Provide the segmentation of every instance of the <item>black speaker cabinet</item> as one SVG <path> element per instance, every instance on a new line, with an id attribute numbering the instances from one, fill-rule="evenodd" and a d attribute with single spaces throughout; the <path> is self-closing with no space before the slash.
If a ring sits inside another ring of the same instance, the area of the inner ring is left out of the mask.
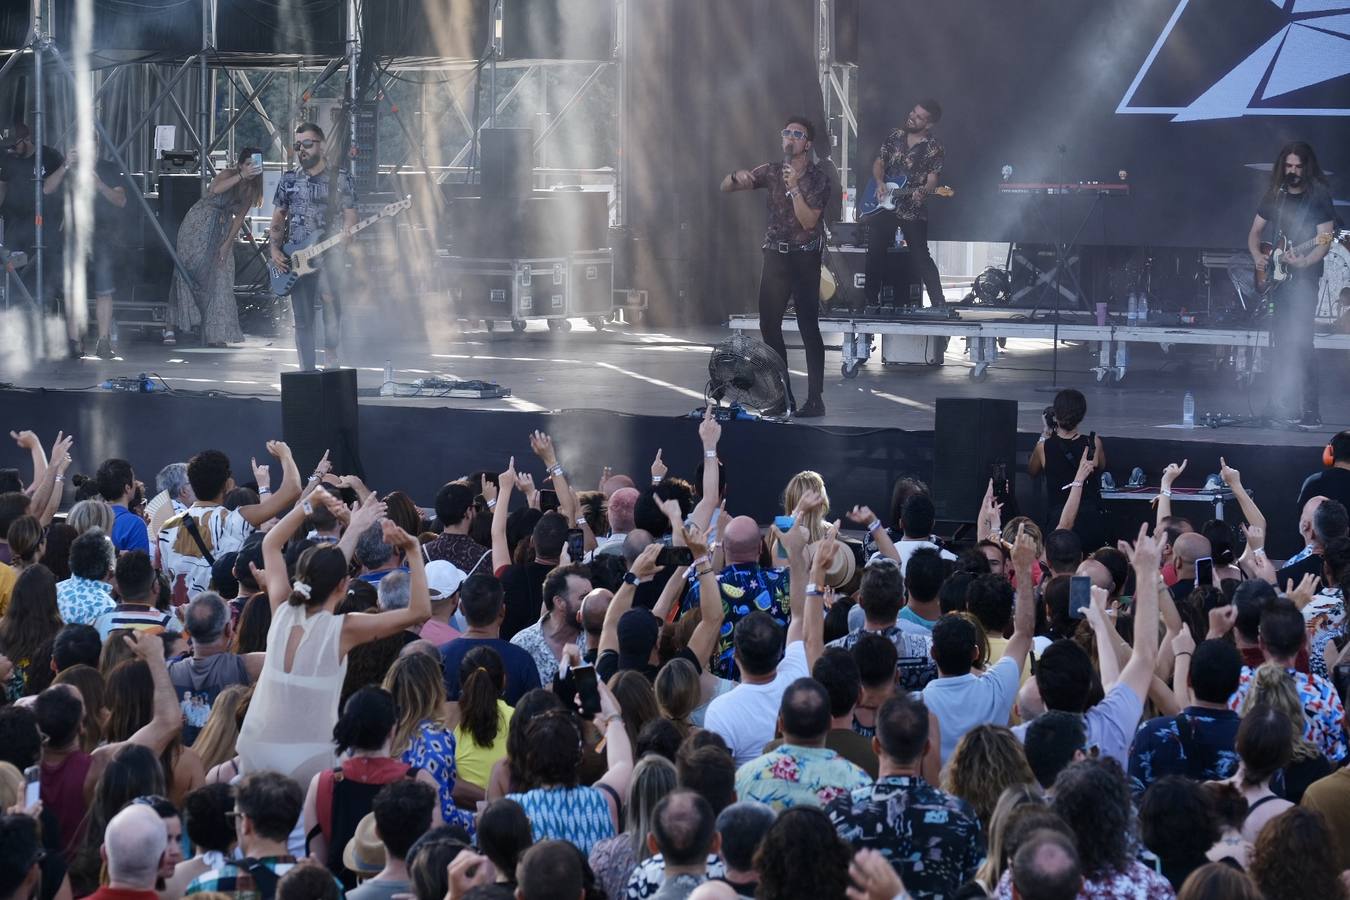
<path id="1" fill-rule="evenodd" d="M 366 476 L 360 459 L 357 394 L 357 371 L 344 368 L 330 371 L 281 373 L 281 384 L 284 439 L 291 449 L 303 477 L 311 473 L 327 449 L 335 473 Z"/>
<path id="2" fill-rule="evenodd" d="M 937 398 L 936 408 L 932 491 L 938 519 L 946 521 L 975 522 L 989 480 L 996 465 L 1004 465 L 1009 478 L 1013 477 L 1016 465 L 1017 401 L 1002 399 L 969 399 Z"/>
<path id="3" fill-rule="evenodd" d="M 533 189 L 533 130 L 526 128 L 484 128 L 480 132 L 481 178 L 482 197 L 487 198 L 529 196 Z"/>

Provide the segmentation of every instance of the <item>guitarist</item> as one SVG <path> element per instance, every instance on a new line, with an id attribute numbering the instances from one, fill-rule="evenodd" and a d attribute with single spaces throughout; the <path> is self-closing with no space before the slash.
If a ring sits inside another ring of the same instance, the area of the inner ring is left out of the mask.
<path id="1" fill-rule="evenodd" d="M 931 304 L 939 308 L 945 303 L 938 269 L 928 249 L 927 195 L 936 188 L 945 157 L 945 148 L 932 135 L 933 128 L 942 118 L 942 108 L 936 100 L 924 99 L 909 112 L 904 126 L 893 130 L 882 145 L 874 161 L 872 173 L 877 185 L 877 200 L 884 200 L 887 193 L 884 184 L 898 175 L 906 175 L 907 187 L 919 189 L 900 194 L 895 211 L 881 210 L 869 217 L 868 244 L 865 272 L 865 291 L 869 307 L 877 305 L 886 274 L 886 252 L 894 245 L 897 227 L 901 230 L 909 248 L 910 260 L 925 285 Z"/>
<path id="2" fill-rule="evenodd" d="M 1248 239 L 1248 249 L 1259 272 L 1265 270 L 1271 258 L 1260 246 L 1265 235 L 1273 243 L 1283 237 L 1291 247 L 1311 241 L 1322 233 L 1329 237 L 1301 255 L 1287 251 L 1281 260 L 1290 270 L 1290 277 L 1282 283 L 1270 282 L 1273 302 L 1272 339 L 1290 365 L 1276 367 L 1275 372 L 1290 371 L 1296 386 L 1301 379 L 1302 417 L 1296 421 L 1304 427 L 1320 427 L 1317 365 L 1313 348 L 1314 326 L 1319 283 L 1324 268 L 1322 260 L 1328 254 L 1335 215 L 1327 183 L 1311 145 L 1297 141 L 1283 146 L 1272 168 L 1271 181 L 1256 214 Z"/>
<path id="3" fill-rule="evenodd" d="M 282 246 L 322 235 L 330 229 L 334 211 L 341 207 L 344 231 L 351 229 L 357 223 L 355 186 L 351 175 L 344 171 L 337 172 L 337 197 L 330 196 L 334 172 L 327 167 L 323 147 L 325 135 L 320 125 L 307 122 L 297 126 L 294 147 L 301 169 L 284 173 L 274 193 L 274 211 L 269 232 L 272 263 L 283 272 L 288 268 L 288 260 Z M 314 323 L 316 299 L 322 297 L 325 341 L 325 368 L 336 367 L 340 331 L 340 304 L 325 271 L 321 270 L 318 275 L 299 278 L 291 292 L 296 342 L 301 370 L 315 370 L 315 346 Z"/>

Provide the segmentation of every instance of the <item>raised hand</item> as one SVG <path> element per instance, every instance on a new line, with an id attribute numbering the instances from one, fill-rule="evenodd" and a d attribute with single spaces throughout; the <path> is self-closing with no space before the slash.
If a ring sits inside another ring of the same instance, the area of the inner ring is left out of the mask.
<path id="1" fill-rule="evenodd" d="M 702 531 L 697 525 L 691 525 L 683 528 L 683 534 L 686 545 L 690 550 L 696 560 L 709 554 L 709 536 Z"/>
<path id="2" fill-rule="evenodd" d="M 332 468 L 332 463 L 330 460 L 330 452 L 327 448 L 320 460 L 317 464 L 313 474 L 321 478 L 331 473 Z"/>
<path id="3" fill-rule="evenodd" d="M 601 492 L 604 492 L 604 487 L 613 474 L 611 466 L 606 465 L 602 469 L 602 471 L 598 485 L 597 490 Z"/>
<path id="4" fill-rule="evenodd" d="M 407 557 L 415 554 L 419 546 L 417 538 L 409 534 L 393 521 L 388 519 L 384 519 L 380 521 L 382 529 L 382 538 L 385 543 L 394 548 L 402 551 Z"/>
<path id="5" fill-rule="evenodd" d="M 1305 574 L 1296 587 L 1291 579 L 1286 580 L 1285 591 L 1287 595 L 1300 610 L 1310 603 L 1320 587 L 1321 578 L 1311 574 Z"/>
<path id="6" fill-rule="evenodd" d="M 629 570 L 642 581 L 650 580 L 660 568 L 656 563 L 657 557 L 663 548 L 662 543 L 654 542 L 646 547 L 635 560 Z"/>
<path id="7" fill-rule="evenodd" d="M 871 849 L 862 849 L 855 855 L 849 869 L 849 878 L 852 883 L 846 890 L 847 900 L 893 900 L 893 898 L 909 896 L 899 875 L 889 861 L 878 851 Z"/>
<path id="8" fill-rule="evenodd" d="M 1237 487 L 1241 482 L 1241 474 L 1239 470 L 1231 467 L 1227 464 L 1225 459 L 1221 456 L 1220 461 L 1221 465 L 1220 476 L 1224 483 L 1231 488 Z"/>
<path id="9" fill-rule="evenodd" d="M 372 494 L 354 508 L 350 515 L 349 529 L 356 529 L 358 534 L 362 533 L 372 525 L 383 517 L 386 511 L 386 504 Z"/>
<path id="10" fill-rule="evenodd" d="M 539 493 L 532 475 L 527 472 L 517 472 L 517 486 L 524 494 L 527 502 L 527 506 L 534 508 L 538 508 L 539 504 Z"/>
<path id="11" fill-rule="evenodd" d="M 9 433 L 11 438 L 14 439 L 19 448 L 27 450 L 31 450 L 40 446 L 40 442 L 36 434 L 30 430 L 15 431 L 11 430 Z"/>
<path id="12" fill-rule="evenodd" d="M 556 454 L 553 442 L 550 436 L 543 432 L 536 430 L 529 435 L 531 449 L 541 460 L 547 468 L 553 468 L 556 464 Z"/>
<path id="13" fill-rule="evenodd" d="M 480 492 L 486 502 L 490 503 L 496 500 L 498 496 L 498 487 L 485 474 L 480 481 Z"/>
<path id="14" fill-rule="evenodd" d="M 154 661 L 164 663 L 164 644 L 158 634 L 147 629 L 138 631 L 133 635 L 124 635 L 123 639 L 136 657 L 148 663 Z"/>
<path id="15" fill-rule="evenodd" d="M 1244 524 L 1242 528 L 1246 541 L 1248 547 L 1254 554 L 1264 549 L 1265 535 L 1265 528 L 1259 525 L 1252 525 Z"/>
<path id="16" fill-rule="evenodd" d="M 1163 471 L 1161 479 L 1161 485 L 1163 489 L 1169 489 L 1173 483 L 1185 470 L 1188 464 L 1188 459 L 1184 459 L 1181 464 L 1169 463 Z"/>
<path id="17" fill-rule="evenodd" d="M 817 491 L 811 490 L 804 493 L 797 504 L 793 512 L 794 518 L 799 518 L 804 513 L 819 509 L 823 511 L 825 503 L 824 497 Z"/>
<path id="18" fill-rule="evenodd" d="M 1012 559 L 1015 571 L 1029 571 L 1036 562 L 1037 554 L 1035 540 L 1025 532 L 1025 525 L 1018 525 L 1018 531 L 1012 549 Z"/>
<path id="19" fill-rule="evenodd" d="M 668 468 L 662 458 L 663 450 L 659 448 L 651 465 L 651 473 L 653 482 L 657 482 L 665 478 L 668 471 Z"/>
<path id="20" fill-rule="evenodd" d="M 1159 530 L 1152 538 L 1148 534 L 1148 524 L 1144 522 L 1141 526 L 1136 542 L 1132 545 L 1121 540 L 1117 546 L 1138 570 L 1145 572 L 1157 572 L 1161 564 L 1162 549 L 1166 542 L 1166 530 Z"/>
<path id="21" fill-rule="evenodd" d="M 265 491 L 270 490 L 270 466 L 267 464 L 259 465 L 256 460 L 256 457 L 251 457 L 251 470 L 260 493 Z"/>
<path id="22" fill-rule="evenodd" d="M 711 404 L 706 404 L 704 416 L 698 427 L 698 433 L 705 451 L 715 450 L 720 440 L 722 429 L 721 425 L 713 416 Z"/>
<path id="23" fill-rule="evenodd" d="M 877 517 L 870 508 L 864 505 L 855 505 L 850 511 L 846 513 L 846 518 L 862 526 L 870 528 L 873 522 L 877 521 Z"/>
<path id="24" fill-rule="evenodd" d="M 1095 469 L 1095 461 L 1089 458 L 1089 454 L 1093 448 L 1089 447 L 1084 449 L 1082 456 L 1080 459 L 1074 480 L 1079 483 L 1083 483 L 1091 476 Z"/>
<path id="25" fill-rule="evenodd" d="M 514 455 L 509 460 L 508 466 L 506 470 L 499 474 L 497 483 L 499 494 L 507 492 L 515 488 L 518 478 L 514 461 Z"/>
<path id="26" fill-rule="evenodd" d="M 496 875 L 494 866 L 488 858 L 469 849 L 462 849 L 447 866 L 447 892 L 443 900 L 460 900 L 475 888 L 491 884 L 495 879 Z"/>
<path id="27" fill-rule="evenodd" d="M 673 499 L 670 499 L 659 502 L 658 507 L 675 529 L 681 526 L 684 517 L 682 508 L 678 500 Z"/>
<path id="28" fill-rule="evenodd" d="M 1107 602 L 1109 594 L 1107 590 L 1094 585 L 1090 591 L 1090 603 L 1085 612 L 1085 616 L 1094 629 L 1110 628 Z"/>
<path id="29" fill-rule="evenodd" d="M 1230 604 L 1216 607 L 1210 610 L 1208 617 L 1209 626 L 1206 639 L 1219 639 L 1231 631 L 1235 624 L 1237 616 L 1237 607 Z"/>
<path id="30" fill-rule="evenodd" d="M 809 540 L 809 533 L 805 527 L 800 525 L 796 525 L 786 531 L 781 531 L 775 526 L 771 527 L 770 532 L 773 539 L 781 543 L 792 555 L 803 554 Z"/>
<path id="31" fill-rule="evenodd" d="M 1172 640 L 1171 644 L 1174 657 L 1188 653 L 1193 654 L 1196 647 L 1196 643 L 1189 627 L 1183 626 L 1180 631 Z"/>
<path id="32" fill-rule="evenodd" d="M 350 509 L 337 497 L 329 491 L 325 489 L 313 491 L 309 497 L 311 505 L 315 502 L 322 504 L 341 523 L 345 526 L 350 524 L 352 514 Z"/>

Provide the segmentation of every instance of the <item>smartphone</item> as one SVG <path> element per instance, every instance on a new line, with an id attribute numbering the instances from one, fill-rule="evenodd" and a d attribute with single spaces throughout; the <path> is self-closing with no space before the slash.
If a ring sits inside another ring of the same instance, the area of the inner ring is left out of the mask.
<path id="1" fill-rule="evenodd" d="M 25 795 L 25 808 L 30 807 L 39 802 L 41 785 L 40 780 L 41 771 L 39 766 L 31 766 L 24 770 L 24 774 L 26 782 Z"/>
<path id="2" fill-rule="evenodd" d="M 261 153 L 254 153 L 251 157 L 252 164 L 261 172 L 263 165 L 263 158 Z"/>
<path id="3" fill-rule="evenodd" d="M 546 512 L 559 509 L 560 503 L 556 491 L 550 488 L 539 489 L 540 501 L 540 508 L 541 512 Z"/>
<path id="4" fill-rule="evenodd" d="M 1209 585 L 1213 584 L 1214 567 L 1212 558 L 1206 557 L 1197 559 L 1195 565 L 1196 567 L 1195 586 Z"/>
<path id="5" fill-rule="evenodd" d="M 687 547 L 672 547 L 663 548 L 657 555 L 656 562 L 658 566 L 688 566 L 692 564 L 694 559 L 692 551 Z"/>
<path id="6" fill-rule="evenodd" d="M 573 564 L 579 564 L 583 559 L 585 554 L 584 543 L 584 534 L 582 530 L 574 528 L 567 531 L 567 544 L 569 556 Z"/>
<path id="7" fill-rule="evenodd" d="M 601 708 L 598 686 L 598 678 L 594 666 L 590 665 L 574 667 L 570 670 L 577 693 L 581 700 L 582 716 L 588 719 L 599 713 Z"/>
<path id="8" fill-rule="evenodd" d="M 1087 459 L 1090 461 L 1094 460 L 1095 456 L 1096 433 L 1093 430 L 1088 437 Z"/>
<path id="9" fill-rule="evenodd" d="M 1085 618 L 1087 609 L 1090 604 L 1092 583 L 1091 578 L 1087 576 L 1072 576 L 1070 580 L 1069 606 L 1068 611 L 1071 618 L 1078 619 Z"/>

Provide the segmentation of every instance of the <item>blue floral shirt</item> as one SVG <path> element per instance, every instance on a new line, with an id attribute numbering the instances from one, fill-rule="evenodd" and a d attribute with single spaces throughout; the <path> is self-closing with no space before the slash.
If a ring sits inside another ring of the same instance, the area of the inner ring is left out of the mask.
<path id="1" fill-rule="evenodd" d="M 732 564 L 723 569 L 717 578 L 723 602 L 724 616 L 709 672 L 719 677 L 740 681 L 739 671 L 734 662 L 732 641 L 735 625 L 755 610 L 768 612 L 782 627 L 786 628 L 790 618 L 789 573 L 788 569 L 765 569 L 753 564 Z M 700 586 L 696 580 L 687 590 L 682 611 L 686 612 L 699 606 Z"/>
<path id="2" fill-rule="evenodd" d="M 1331 682 L 1321 676 L 1305 674 L 1293 669 L 1287 669 L 1304 707 L 1305 719 L 1304 737 L 1316 745 L 1333 764 L 1339 765 L 1348 755 L 1344 708 L 1340 698 Z M 1238 689 L 1228 701 L 1229 709 L 1239 711 L 1255 675 L 1255 669 L 1243 666 Z"/>
<path id="3" fill-rule="evenodd" d="M 1155 780 L 1170 775 L 1182 775 L 1194 780 L 1211 781 L 1226 779 L 1236 771 L 1239 759 L 1234 747 L 1240 718 L 1236 712 L 1189 706 L 1181 716 L 1153 718 L 1143 723 L 1136 733 L 1128 762 L 1128 772 L 1132 790 L 1138 799 Z M 1183 728 L 1187 736 L 1182 738 Z"/>
<path id="4" fill-rule="evenodd" d="M 73 576 L 57 584 L 57 600 L 59 613 L 65 624 L 85 624 L 92 625 L 96 619 L 105 613 L 112 611 L 117 605 L 112 596 L 111 585 L 102 581 Z"/>
<path id="5" fill-rule="evenodd" d="M 796 806 L 822 807 L 854 790 L 871 784 L 872 780 L 866 772 L 831 749 L 820 747 L 806 747 L 786 744 L 740 766 L 737 772 L 735 785 L 738 800 L 764 803 L 779 811 Z"/>
<path id="6" fill-rule="evenodd" d="M 472 815 L 457 808 L 453 799 L 453 793 L 456 782 L 457 772 L 455 760 L 456 742 L 453 732 L 439 724 L 429 720 L 421 723 L 408 748 L 400 757 L 403 762 L 426 771 L 437 781 L 442 818 L 445 823 L 463 825 L 470 834 L 474 834 L 474 820 Z"/>

